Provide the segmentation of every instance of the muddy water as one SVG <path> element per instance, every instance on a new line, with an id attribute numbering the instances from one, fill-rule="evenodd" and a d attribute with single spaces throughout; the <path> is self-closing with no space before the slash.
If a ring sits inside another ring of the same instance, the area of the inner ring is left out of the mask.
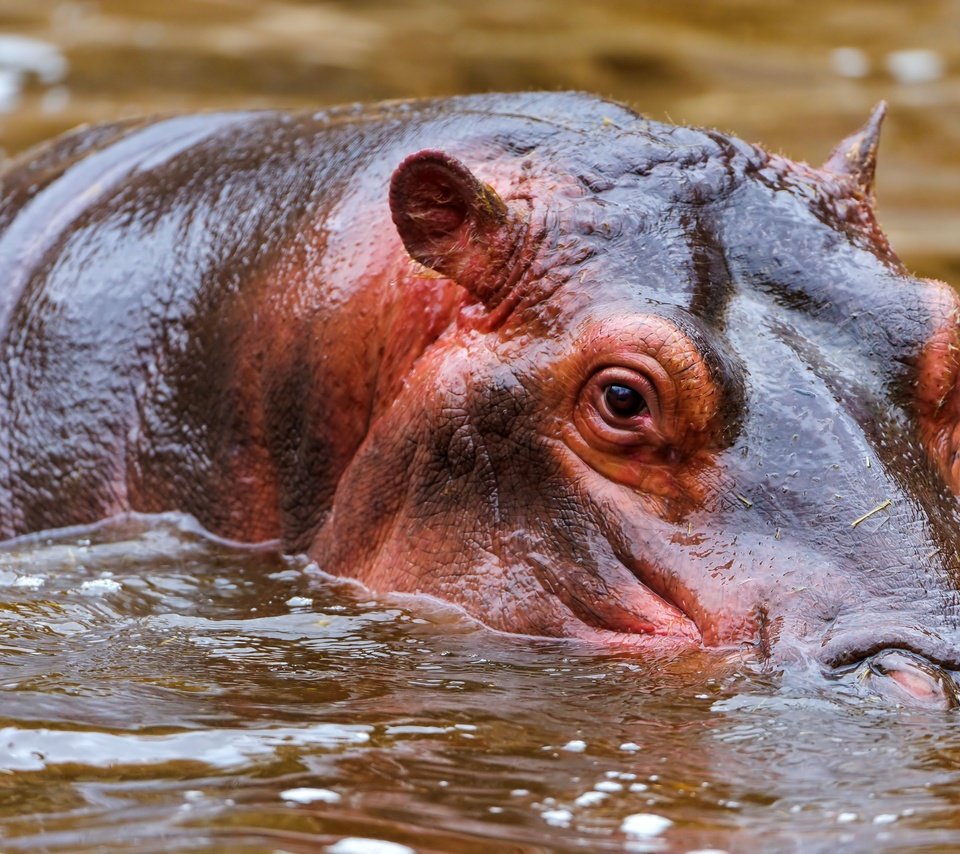
<path id="1" fill-rule="evenodd" d="M 0 552 L 0 851 L 335 851 L 726 851 L 949 850 L 960 846 L 960 731 L 955 713 L 906 712 L 863 697 L 854 684 L 824 683 L 816 674 L 762 672 L 740 653 L 646 662 L 571 645 L 498 636 L 433 603 L 371 598 L 363 589 L 329 580 L 302 560 L 215 542 L 182 517 L 169 516 L 43 536 Z M 589 89 L 627 100 L 653 117 L 720 127 L 816 162 L 883 97 L 892 105 L 880 165 L 880 214 L 901 254 L 919 272 L 960 280 L 960 3 L 950 2 L 659 3 L 618 0 L 573 5 L 544 0 L 291 2 L 252 0 L 117 0 L 64 2 L 0 0 L 0 147 L 11 153 L 81 122 L 147 113 L 241 106 L 311 106 L 352 100 L 536 87 Z"/>
<path id="2" fill-rule="evenodd" d="M 946 714 L 908 712 L 857 697 L 851 686 L 761 672 L 739 654 L 645 662 L 562 643 L 513 638 L 488 632 L 443 607 L 421 602 L 373 600 L 360 588 L 327 578 L 301 559 L 240 549 L 206 538 L 189 519 L 169 515 L 44 536 L 0 554 L 0 851 L 311 851 L 349 839 L 387 840 L 417 851 L 835 850 L 838 845 L 867 849 L 957 843 L 960 727 Z"/>

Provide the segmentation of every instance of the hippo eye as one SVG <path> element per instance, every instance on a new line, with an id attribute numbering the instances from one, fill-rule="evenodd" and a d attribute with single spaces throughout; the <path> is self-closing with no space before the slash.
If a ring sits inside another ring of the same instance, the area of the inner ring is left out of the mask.
<path id="1" fill-rule="evenodd" d="M 621 384 L 612 384 L 605 387 L 603 400 L 609 412 L 620 419 L 627 419 L 635 417 L 647 409 L 646 401 L 643 395 L 635 389 Z"/>
<path id="2" fill-rule="evenodd" d="M 660 417 L 660 404 L 657 388 L 645 372 L 626 366 L 610 366 L 597 371 L 587 382 L 582 390 L 576 413 L 582 434 L 591 441 L 597 440 L 606 447 L 633 447 L 656 442 L 657 424 Z"/>
<path id="3" fill-rule="evenodd" d="M 556 417 L 549 422 L 566 444 L 587 465 L 616 483 L 666 495 L 682 488 L 670 473 L 700 450 L 728 441 L 720 408 L 723 381 L 737 392 L 737 376 L 727 373 L 722 354 L 704 349 L 668 318 L 643 314 L 606 319 L 601 326 L 587 326 L 577 341 L 576 358 L 564 363 L 569 372 L 553 376 L 563 378 L 564 395 Z M 731 396 L 730 412 L 737 398 Z"/>
<path id="4" fill-rule="evenodd" d="M 617 430 L 632 430 L 648 419 L 656 404 L 657 398 L 655 388 L 649 379 L 637 371 L 626 367 L 608 367 L 597 373 L 591 381 L 592 391 L 590 395 L 593 405 L 603 422 Z"/>

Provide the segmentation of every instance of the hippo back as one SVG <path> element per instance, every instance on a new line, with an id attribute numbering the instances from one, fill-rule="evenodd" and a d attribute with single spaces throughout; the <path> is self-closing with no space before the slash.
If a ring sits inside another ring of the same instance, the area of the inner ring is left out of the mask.
<path id="1" fill-rule="evenodd" d="M 340 474 L 365 433 L 385 354 L 402 367 L 447 323 L 456 295 L 451 285 L 435 286 L 400 310 L 391 270 L 402 250 L 391 226 L 386 197 L 390 174 L 404 155 L 426 145 L 446 147 L 486 171 L 509 169 L 545 140 L 579 139 L 615 121 L 621 125 L 640 121 L 620 106 L 578 94 L 467 97 L 439 102 L 407 102 L 294 114 L 272 112 L 215 114 L 132 121 L 79 130 L 8 163 L 0 184 L 0 452 L 0 536 L 94 520 L 123 510 L 187 510 L 216 532 L 250 541 L 278 537 L 301 546 L 324 519 Z"/>

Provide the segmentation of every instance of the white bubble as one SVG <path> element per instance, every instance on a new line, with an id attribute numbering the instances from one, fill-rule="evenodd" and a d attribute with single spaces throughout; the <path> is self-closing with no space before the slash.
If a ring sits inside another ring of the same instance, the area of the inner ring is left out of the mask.
<path id="1" fill-rule="evenodd" d="M 337 803 L 341 800 L 341 796 L 336 792 L 329 789 L 304 787 L 300 787 L 286 790 L 280 793 L 280 798 L 286 801 L 307 804 L 315 802 L 331 803 Z"/>
<path id="2" fill-rule="evenodd" d="M 601 792 L 613 793 L 622 791 L 623 787 L 622 784 L 611 780 L 604 780 L 606 781 L 601 781 L 594 785 L 594 789 Z"/>
<path id="3" fill-rule="evenodd" d="M 620 745 L 619 748 L 620 751 L 629 752 L 636 752 L 640 750 L 640 746 L 633 742 L 625 742 Z"/>
<path id="4" fill-rule="evenodd" d="M 572 740 L 563 746 L 563 750 L 571 752 L 583 752 L 586 750 L 587 746 L 586 742 L 579 740 Z"/>
<path id="5" fill-rule="evenodd" d="M 107 578 L 101 578 L 83 582 L 79 588 L 79 592 L 84 595 L 95 596 L 118 592 L 123 588 L 120 582 Z"/>
<path id="6" fill-rule="evenodd" d="M 414 849 L 404 845 L 387 841 L 356 837 L 345 837 L 325 849 L 330 854 L 415 854 Z"/>
<path id="7" fill-rule="evenodd" d="M 589 791 L 580 795 L 574 802 L 577 807 L 588 807 L 597 805 L 603 802 L 607 796 L 602 791 Z"/>
<path id="8" fill-rule="evenodd" d="M 638 838 L 648 838 L 660 835 L 674 823 L 670 819 L 654 814 L 638 813 L 626 817 L 622 822 L 620 828 L 622 832 L 631 837 Z"/>
<path id="9" fill-rule="evenodd" d="M 565 809 L 553 809 L 542 812 L 542 817 L 544 821 L 552 826 L 561 827 L 568 827 L 572 819 L 572 811 Z"/>
<path id="10" fill-rule="evenodd" d="M 879 825 L 894 823 L 898 817 L 896 814 L 879 814 L 873 818 L 873 823 Z"/>
<path id="11" fill-rule="evenodd" d="M 842 812 L 837 815 L 837 823 L 850 823 L 854 821 L 858 818 L 857 814 L 852 812 Z"/>
<path id="12" fill-rule="evenodd" d="M 284 603 L 291 608 L 298 607 L 307 607 L 313 605 L 313 599 L 311 598 L 299 596 L 293 596 Z"/>

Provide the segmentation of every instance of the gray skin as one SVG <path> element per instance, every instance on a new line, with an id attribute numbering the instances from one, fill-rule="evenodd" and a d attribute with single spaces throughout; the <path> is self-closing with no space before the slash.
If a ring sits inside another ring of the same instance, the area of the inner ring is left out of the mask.
<path id="1" fill-rule="evenodd" d="M 955 472 L 957 299 L 944 285 L 912 278 L 889 248 L 870 209 L 878 116 L 817 171 L 720 134 L 647 122 L 620 105 L 573 93 L 483 96 L 302 114 L 230 114 L 143 121 L 79 130 L 7 165 L 0 191 L 0 537 L 92 521 L 127 511 L 184 510 L 217 534 L 248 542 L 273 539 L 375 589 L 437 595 L 498 630 L 583 639 L 654 655 L 689 648 L 753 648 L 761 661 L 814 660 L 828 675 L 858 667 L 895 700 L 949 706 L 957 701 L 950 671 L 960 669 L 957 478 Z M 610 411 L 610 393 L 627 400 L 628 415 Z"/>

